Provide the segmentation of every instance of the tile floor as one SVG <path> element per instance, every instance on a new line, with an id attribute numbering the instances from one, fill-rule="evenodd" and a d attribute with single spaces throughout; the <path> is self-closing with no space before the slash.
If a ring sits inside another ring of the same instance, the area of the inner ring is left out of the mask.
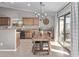
<path id="1" fill-rule="evenodd" d="M 51 46 L 51 50 L 50 48 L 51 52 L 50 50 L 50 55 L 33 55 L 32 50 L 32 40 L 30 39 L 24 39 L 26 40 L 22 39 L 20 41 L 20 45 L 17 50 L 18 51 L 0 51 L 0 57 L 70 57 L 70 55 L 67 51 L 67 50 L 62 47 L 61 45 L 56 42 L 52 41 L 50 42 Z"/>
<path id="2" fill-rule="evenodd" d="M 71 39 L 66 39 L 65 43 L 64 41 L 64 46 L 68 48 L 66 49 L 69 49 L 71 52 Z"/>

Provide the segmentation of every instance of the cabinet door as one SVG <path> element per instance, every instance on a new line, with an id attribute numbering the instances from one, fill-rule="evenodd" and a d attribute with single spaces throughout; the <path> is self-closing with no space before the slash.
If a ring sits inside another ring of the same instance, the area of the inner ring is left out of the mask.
<path id="1" fill-rule="evenodd" d="M 30 36 L 29 32 L 27 32 L 26 31 L 25 36 L 26 39 L 30 38 Z"/>
<path id="2" fill-rule="evenodd" d="M 8 17 L 0 17 L 0 25 L 10 25 L 10 18 Z"/>
<path id="3" fill-rule="evenodd" d="M 0 17 L 0 25 L 2 25 L 2 19 Z"/>
<path id="4" fill-rule="evenodd" d="M 8 19 L 3 18 L 5 19 L 1 20 L 3 21 L 3 25 L 8 25 Z"/>
<path id="5" fill-rule="evenodd" d="M 26 25 L 33 25 L 33 18 L 24 18 L 23 20 L 23 24 Z"/>
<path id="6" fill-rule="evenodd" d="M 27 39 L 31 39 L 32 37 L 32 31 L 26 31 L 25 34 L 25 38 Z"/>
<path id="7" fill-rule="evenodd" d="M 7 17 L 5 19 L 4 17 L 3 24 L 6 25 L 10 25 L 10 19 L 11 18 Z"/>
<path id="8" fill-rule="evenodd" d="M 3 24 L 3 17 L 0 17 L 1 22 L 0 23 L 2 26 Z"/>
<path id="9" fill-rule="evenodd" d="M 3 17 L 1 17 L 1 24 L 4 25 L 5 25 L 5 18 Z"/>
<path id="10" fill-rule="evenodd" d="M 16 33 L 16 47 L 17 49 L 20 44 L 20 33 Z"/>
<path id="11" fill-rule="evenodd" d="M 39 25 L 39 19 L 38 18 L 34 18 L 34 25 Z"/>

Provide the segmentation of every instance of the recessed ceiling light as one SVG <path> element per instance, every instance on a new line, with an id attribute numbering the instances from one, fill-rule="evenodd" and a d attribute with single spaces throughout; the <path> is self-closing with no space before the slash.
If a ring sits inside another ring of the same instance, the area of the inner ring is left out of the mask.
<path id="1" fill-rule="evenodd" d="M 27 5 L 28 7 L 32 5 L 30 4 L 29 2 Z"/>

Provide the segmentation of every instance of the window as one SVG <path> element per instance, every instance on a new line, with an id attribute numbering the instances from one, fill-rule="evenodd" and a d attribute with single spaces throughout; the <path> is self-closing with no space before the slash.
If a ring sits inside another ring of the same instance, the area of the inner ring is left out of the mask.
<path id="1" fill-rule="evenodd" d="M 71 18 L 71 14 L 67 14 L 66 16 L 65 14 L 65 33 L 64 37 L 65 35 L 64 42 L 64 46 L 69 50 L 71 50 L 71 39 L 70 35 L 71 37 L 70 32 L 70 24 Z"/>

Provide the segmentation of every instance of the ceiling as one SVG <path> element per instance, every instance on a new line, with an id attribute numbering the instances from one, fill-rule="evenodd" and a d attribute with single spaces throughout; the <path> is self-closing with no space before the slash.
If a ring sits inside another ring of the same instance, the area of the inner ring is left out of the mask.
<path id="1" fill-rule="evenodd" d="M 7 2 L 0 2 L 0 7 L 3 7 L 10 8 L 18 10 L 27 12 L 32 13 L 36 10 L 40 10 L 40 2 L 13 2 L 15 3 Z M 45 4 L 44 10 L 46 10 L 44 11 L 52 15 L 52 13 L 55 13 L 65 6 L 65 5 L 69 3 L 67 2 L 43 2 L 43 4 Z M 29 4 L 30 4 L 30 6 L 26 6 Z"/>

